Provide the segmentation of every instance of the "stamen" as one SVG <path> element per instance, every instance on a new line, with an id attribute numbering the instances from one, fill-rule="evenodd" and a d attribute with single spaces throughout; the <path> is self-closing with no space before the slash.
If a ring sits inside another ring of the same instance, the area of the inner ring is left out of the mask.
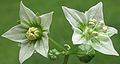
<path id="1" fill-rule="evenodd" d="M 38 30 L 38 28 L 32 27 L 31 28 L 30 27 L 26 33 L 26 35 L 27 39 L 32 40 L 34 40 L 41 36 L 41 34 L 40 36 L 41 32 L 42 31 Z"/>

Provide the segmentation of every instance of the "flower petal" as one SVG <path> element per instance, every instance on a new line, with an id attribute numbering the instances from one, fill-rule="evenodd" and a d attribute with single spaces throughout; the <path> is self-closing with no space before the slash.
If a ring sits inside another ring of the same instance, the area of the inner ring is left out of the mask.
<path id="1" fill-rule="evenodd" d="M 96 5 L 92 7 L 87 11 L 85 12 L 85 16 L 86 15 L 88 19 L 97 19 L 95 20 L 100 21 L 104 20 L 103 15 L 103 5 L 101 1 L 100 3 L 99 3 Z"/>
<path id="2" fill-rule="evenodd" d="M 28 42 L 27 43 L 21 44 L 21 47 L 19 55 L 19 60 L 21 64 L 30 57 L 31 57 L 34 51 L 34 44 L 32 44 Z"/>
<path id="3" fill-rule="evenodd" d="M 110 37 L 113 36 L 113 35 L 118 33 L 118 30 L 113 27 L 108 27 L 107 32 L 107 33 Z"/>
<path id="4" fill-rule="evenodd" d="M 85 42 L 87 41 L 83 38 L 82 37 L 81 31 L 79 29 L 75 28 L 74 27 L 74 32 L 72 36 L 73 45 L 74 44 L 81 44 Z"/>
<path id="5" fill-rule="evenodd" d="M 29 26 L 29 25 L 32 20 L 33 22 L 36 15 L 33 13 L 35 12 L 33 12 L 28 8 L 25 6 L 24 5 L 21 0 L 20 6 L 20 10 L 19 15 L 20 13 L 20 18 L 21 24 L 26 25 L 24 26 Z"/>
<path id="6" fill-rule="evenodd" d="M 78 24 L 81 23 L 86 23 L 86 18 L 84 14 L 84 13 L 78 11 L 73 9 L 68 8 L 64 6 L 62 6 L 62 8 L 66 18 L 72 26 L 73 27 L 78 27 Z"/>
<path id="7" fill-rule="evenodd" d="M 25 35 L 26 29 L 20 25 L 17 25 L 13 27 L 2 35 L 2 37 L 4 37 L 16 42 L 23 42 L 27 40 Z"/>
<path id="8" fill-rule="evenodd" d="M 98 39 L 93 39 L 91 43 L 91 45 L 95 50 L 100 52 L 104 54 L 111 55 L 119 56 L 119 55 L 114 48 L 111 40 L 108 36 L 102 35 L 97 38 Z"/>
<path id="9" fill-rule="evenodd" d="M 39 53 L 45 57 L 48 57 L 48 49 L 49 51 L 48 38 L 47 33 L 43 35 L 45 36 L 41 38 L 43 39 L 41 40 L 37 40 L 36 44 L 35 45 L 35 50 Z"/>
<path id="10" fill-rule="evenodd" d="M 41 24 L 44 30 L 48 30 L 49 31 L 50 26 L 52 22 L 52 16 L 54 12 L 51 12 L 40 16 L 41 20 Z"/>

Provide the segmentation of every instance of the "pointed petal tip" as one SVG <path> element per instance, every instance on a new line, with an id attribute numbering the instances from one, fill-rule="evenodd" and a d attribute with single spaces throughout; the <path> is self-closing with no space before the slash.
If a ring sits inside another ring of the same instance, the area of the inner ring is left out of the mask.
<path id="1" fill-rule="evenodd" d="M 119 56 L 119 54 L 115 55 L 118 56 Z"/>
<path id="2" fill-rule="evenodd" d="M 113 53 L 107 55 L 119 56 L 118 52 L 115 50 L 114 49 Z"/>
<path id="3" fill-rule="evenodd" d="M 54 11 L 47 13 L 46 14 L 50 15 L 54 14 Z"/>
<path id="4" fill-rule="evenodd" d="M 20 1 L 20 5 L 24 5 L 23 4 L 22 0 Z"/>
<path id="5" fill-rule="evenodd" d="M 20 60 L 20 57 L 19 60 L 20 64 L 23 64 L 24 61 Z"/>
<path id="6" fill-rule="evenodd" d="M 119 56 L 119 55 L 116 51 L 114 54 L 115 56 Z"/>
<path id="7" fill-rule="evenodd" d="M 54 12 L 55 11 L 50 12 L 53 14 Z"/>
<path id="8" fill-rule="evenodd" d="M 54 11 L 53 11 L 51 12 L 50 13 L 50 14 L 54 14 Z"/>
<path id="9" fill-rule="evenodd" d="M 1 37 L 5 37 L 6 39 L 6 37 L 5 33 L 1 35 Z"/>
<path id="10" fill-rule="evenodd" d="M 62 6 L 62 9 L 66 9 L 67 7 L 66 6 Z"/>
<path id="11" fill-rule="evenodd" d="M 116 28 L 115 30 L 115 34 L 118 34 L 118 30 Z"/>
<path id="12" fill-rule="evenodd" d="M 24 5 L 22 1 L 20 3 L 20 8 L 23 7 L 24 7 Z"/>
<path id="13" fill-rule="evenodd" d="M 45 55 L 47 56 L 43 56 L 46 58 L 48 58 L 48 55 Z"/>
<path id="14" fill-rule="evenodd" d="M 22 3 L 22 0 L 19 2 Z"/>
<path id="15" fill-rule="evenodd" d="M 102 6 L 103 4 L 104 3 L 100 2 L 97 4 Z"/>
<path id="16" fill-rule="evenodd" d="M 99 3 L 102 4 L 101 0 Z"/>
<path id="17" fill-rule="evenodd" d="M 62 9 L 64 12 L 70 10 L 72 9 L 65 6 L 62 6 Z"/>
<path id="18" fill-rule="evenodd" d="M 1 37 L 4 37 L 4 34 L 2 34 Z"/>
<path id="19" fill-rule="evenodd" d="M 99 6 L 97 7 L 102 7 L 103 5 L 103 3 L 101 1 L 99 2 L 95 5 L 92 7 Z"/>
<path id="20" fill-rule="evenodd" d="M 48 55 L 47 54 L 43 54 L 36 50 L 39 54 L 46 58 L 48 58 Z"/>
<path id="21" fill-rule="evenodd" d="M 62 6 L 63 9 L 65 6 Z"/>
<path id="22" fill-rule="evenodd" d="M 20 5 L 22 7 L 26 7 L 23 3 L 23 1 L 21 0 Z"/>
<path id="23" fill-rule="evenodd" d="M 22 44 L 21 48 L 19 52 L 19 60 L 20 64 L 22 64 L 31 57 L 34 51 L 34 44 Z M 28 43 L 28 42 L 27 41 L 27 43 Z"/>

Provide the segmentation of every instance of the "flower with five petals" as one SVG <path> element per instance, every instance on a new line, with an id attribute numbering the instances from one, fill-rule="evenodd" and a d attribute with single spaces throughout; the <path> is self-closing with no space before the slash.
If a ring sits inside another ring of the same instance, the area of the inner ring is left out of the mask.
<path id="1" fill-rule="evenodd" d="M 20 24 L 17 25 L 13 27 L 2 35 L 4 37 L 16 42 L 20 42 L 20 48 L 21 46 L 19 54 L 19 60 L 21 64 L 30 57 L 32 56 L 32 55 L 35 51 L 42 55 L 42 56 L 47 57 L 48 57 L 48 52 L 49 48 L 48 41 L 48 34 L 50 26 L 51 25 L 53 12 L 52 12 L 45 14 L 44 14 L 40 16 L 35 15 L 30 9 L 25 6 L 24 5 L 21 0 L 20 7 Z"/>
<path id="2" fill-rule="evenodd" d="M 73 36 L 72 34 L 72 38 L 73 44 L 87 44 L 93 47 L 95 50 L 100 52 L 104 54 L 110 55 L 114 55 L 119 56 L 119 55 L 114 48 L 111 40 L 110 37 L 113 36 L 113 35 L 118 33 L 117 29 L 116 29 L 112 27 L 106 26 L 104 22 L 103 13 L 103 5 L 101 1 L 100 3 L 99 3 L 96 5 L 92 7 L 87 11 L 85 13 L 77 11 L 78 10 L 73 9 L 63 6 L 62 7 L 64 13 L 67 20 L 68 20 L 72 27 L 74 31 Z"/>

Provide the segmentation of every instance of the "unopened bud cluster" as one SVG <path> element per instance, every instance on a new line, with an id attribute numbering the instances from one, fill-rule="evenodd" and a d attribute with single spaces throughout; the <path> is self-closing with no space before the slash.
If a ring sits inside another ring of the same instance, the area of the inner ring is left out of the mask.
<path id="1" fill-rule="evenodd" d="M 54 60 L 58 58 L 58 55 L 60 55 L 60 52 L 58 50 L 54 49 L 50 50 L 49 49 L 48 57 L 49 55 L 50 59 Z"/>

